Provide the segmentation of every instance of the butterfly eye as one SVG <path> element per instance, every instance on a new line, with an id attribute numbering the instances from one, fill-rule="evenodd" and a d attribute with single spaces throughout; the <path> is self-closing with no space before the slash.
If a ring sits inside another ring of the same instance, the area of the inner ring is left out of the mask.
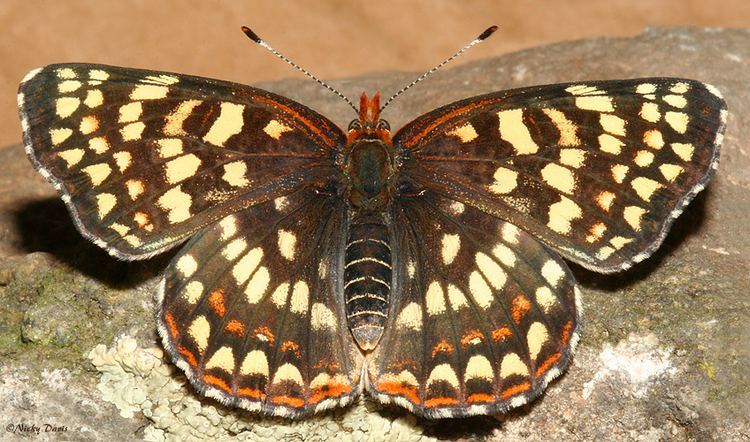
<path id="1" fill-rule="evenodd" d="M 348 131 L 360 131 L 362 130 L 362 126 L 359 120 L 356 119 L 351 121 L 348 127 Z"/>
<path id="2" fill-rule="evenodd" d="M 382 130 L 390 131 L 390 127 L 389 123 L 385 120 L 382 119 L 378 121 L 377 125 L 377 129 Z"/>

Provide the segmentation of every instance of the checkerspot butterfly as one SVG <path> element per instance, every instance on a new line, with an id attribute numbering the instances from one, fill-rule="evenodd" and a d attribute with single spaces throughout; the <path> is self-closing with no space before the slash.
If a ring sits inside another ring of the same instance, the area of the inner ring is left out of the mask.
<path id="1" fill-rule="evenodd" d="M 361 97 L 357 117 L 345 132 L 319 113 L 286 98 L 248 86 L 185 75 L 90 64 L 58 64 L 31 71 L 20 84 L 18 102 L 28 155 L 35 168 L 58 189 L 80 233 L 116 257 L 128 260 L 144 259 L 186 242 L 166 270 L 158 297 L 158 327 L 166 350 L 198 391 L 223 403 L 271 415 L 299 417 L 354 401 L 364 390 L 383 403 L 395 403 L 428 418 L 500 413 L 534 399 L 568 366 L 579 334 L 579 291 L 563 258 L 597 272 L 617 272 L 649 256 L 661 243 L 674 219 L 706 184 L 717 162 L 726 116 L 725 104 L 716 88 L 690 79 L 668 78 L 578 82 L 500 91 L 452 103 L 420 116 L 391 135 L 388 123 L 380 117 L 379 95 Z"/>

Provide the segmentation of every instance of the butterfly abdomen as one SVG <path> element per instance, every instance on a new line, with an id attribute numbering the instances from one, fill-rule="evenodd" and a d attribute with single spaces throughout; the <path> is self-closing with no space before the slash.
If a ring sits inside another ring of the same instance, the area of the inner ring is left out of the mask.
<path id="1" fill-rule="evenodd" d="M 388 227 L 380 215 L 374 212 L 354 216 L 349 228 L 345 258 L 344 291 L 346 306 L 347 323 L 359 347 L 364 350 L 371 350 L 376 346 L 383 332 L 388 312 L 392 273 L 391 260 L 391 252 Z"/>

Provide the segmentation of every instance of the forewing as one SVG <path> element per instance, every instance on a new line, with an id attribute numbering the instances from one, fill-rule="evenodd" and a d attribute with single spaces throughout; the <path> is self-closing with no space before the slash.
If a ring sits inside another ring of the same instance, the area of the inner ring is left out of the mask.
<path id="1" fill-rule="evenodd" d="M 297 417 L 351 402 L 360 392 L 359 382 L 362 357 L 347 329 L 344 315 L 341 282 L 344 210 L 341 200 L 318 195 L 314 190 L 305 189 L 271 202 L 263 203 L 229 216 L 192 238 L 167 268 L 158 317 L 159 330 L 165 347 L 177 365 L 184 370 L 197 390 L 226 404 L 272 415 Z"/>
<path id="2" fill-rule="evenodd" d="M 49 65 L 30 72 L 19 86 L 18 102 L 27 153 L 33 164 L 59 190 L 81 233 L 116 256 L 126 259 L 144 258 L 173 246 L 204 226 L 242 208 L 291 192 L 302 183 L 321 181 L 330 174 L 329 153 L 345 140 L 338 128 L 322 116 L 295 102 L 261 90 L 233 83 L 169 73 L 87 64 Z"/>
<path id="3" fill-rule="evenodd" d="M 396 403 L 424 416 L 432 418 L 501 413 L 527 402 L 540 394 L 551 380 L 568 366 L 578 335 L 579 310 L 575 282 L 565 263 L 545 246 L 517 227 L 469 206 L 428 191 L 417 197 L 401 199 L 394 209 L 393 218 L 396 227 L 395 294 L 384 334 L 374 353 L 368 356 L 368 388 L 380 401 Z"/>
<path id="4" fill-rule="evenodd" d="M 715 87 L 691 80 L 663 78 L 589 82 L 534 87 L 499 92 L 453 103 L 418 118 L 394 134 L 394 144 L 406 150 L 410 159 L 404 163 L 404 174 L 423 187 L 439 189 L 440 193 L 501 217 L 538 236 L 569 259 L 593 270 L 611 272 L 626 268 L 650 255 L 661 243 L 670 225 L 696 193 L 702 190 L 717 164 L 726 116 L 725 104 Z"/>

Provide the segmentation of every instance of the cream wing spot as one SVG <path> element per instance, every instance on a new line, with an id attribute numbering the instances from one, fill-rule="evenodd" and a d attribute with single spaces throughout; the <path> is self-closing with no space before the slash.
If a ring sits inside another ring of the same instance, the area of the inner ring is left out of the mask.
<path id="1" fill-rule="evenodd" d="M 263 256 L 263 252 L 260 247 L 256 247 L 247 253 L 233 266 L 232 273 L 237 285 L 242 285 L 248 280 L 259 264 Z"/>
<path id="2" fill-rule="evenodd" d="M 336 331 L 336 317 L 332 311 L 328 307 L 321 303 L 314 303 L 311 309 L 311 327 L 315 330 L 321 330 Z"/>
<path id="3" fill-rule="evenodd" d="M 500 378 L 506 378 L 513 375 L 528 376 L 529 374 L 528 367 L 523 363 L 518 354 L 514 353 L 507 353 L 503 358 L 501 363 L 500 372 Z"/>
<path id="4" fill-rule="evenodd" d="M 129 96 L 130 99 L 134 101 L 143 100 L 152 100 L 165 98 L 169 92 L 169 88 L 167 86 L 148 84 L 138 84 L 132 91 Z"/>
<path id="5" fill-rule="evenodd" d="M 57 156 L 65 161 L 68 168 L 70 168 L 79 163 L 83 159 L 85 152 L 83 149 L 79 149 L 71 149 L 64 151 L 58 152 Z"/>
<path id="6" fill-rule="evenodd" d="M 655 129 L 652 129 L 645 132 L 643 138 L 644 143 L 649 147 L 655 150 L 659 150 L 663 147 L 664 143 L 663 136 L 659 130 Z"/>
<path id="7" fill-rule="evenodd" d="M 541 306 L 545 313 L 548 313 L 553 306 L 557 304 L 557 299 L 549 288 L 545 286 L 537 288 L 535 295 L 536 302 Z"/>
<path id="8" fill-rule="evenodd" d="M 559 136 L 558 144 L 561 146 L 579 146 L 581 142 L 577 135 L 577 129 L 579 128 L 560 111 L 556 109 L 544 108 L 542 110 L 551 120 L 557 129 L 560 135 Z"/>
<path id="9" fill-rule="evenodd" d="M 119 114 L 118 123 L 127 123 L 137 121 L 141 117 L 143 110 L 141 102 L 131 102 L 124 105 L 119 108 Z"/>
<path id="10" fill-rule="evenodd" d="M 297 314 L 306 315 L 308 311 L 309 295 L 309 287 L 306 282 L 302 281 L 295 282 L 290 300 L 290 311 Z"/>
<path id="11" fill-rule="evenodd" d="M 224 102 L 220 104 L 220 111 L 219 115 L 213 123 L 208 131 L 203 138 L 204 141 L 221 147 L 232 136 L 241 132 L 244 122 L 243 112 L 246 106 L 234 103 Z"/>
<path id="12" fill-rule="evenodd" d="M 494 372 L 491 364 L 485 356 L 481 355 L 473 355 L 467 363 L 464 375 L 464 383 L 471 379 L 482 379 L 491 382 L 494 380 Z"/>
<path id="13" fill-rule="evenodd" d="M 80 105 L 80 99 L 75 97 L 61 97 L 56 100 L 56 113 L 58 117 L 62 118 L 66 118 L 72 115 L 77 110 Z"/>
<path id="14" fill-rule="evenodd" d="M 595 198 L 597 205 L 606 212 L 609 212 L 613 203 L 617 196 L 613 192 L 607 191 L 601 191 Z"/>
<path id="15" fill-rule="evenodd" d="M 285 364 L 278 368 L 273 377 L 272 384 L 277 384 L 285 381 L 289 381 L 294 383 L 298 385 L 299 387 L 304 388 L 304 382 L 301 374 L 298 368 L 293 365 L 289 363 L 285 363 Z"/>
<path id="16" fill-rule="evenodd" d="M 99 163 L 83 168 L 82 170 L 89 178 L 91 182 L 94 187 L 98 186 L 111 174 L 111 170 L 110 166 L 106 163 Z"/>
<path id="17" fill-rule="evenodd" d="M 248 302 L 254 304 L 260 301 L 268 289 L 270 281 L 270 274 L 268 270 L 265 266 L 260 266 L 248 283 L 244 293 Z"/>
<path id="18" fill-rule="evenodd" d="M 422 311 L 420 305 L 415 302 L 411 302 L 403 308 L 396 318 L 396 326 L 406 327 L 419 332 L 422 328 Z"/>
<path id="19" fill-rule="evenodd" d="M 188 329 L 188 334 L 196 344 L 200 352 L 202 353 L 206 350 L 211 331 L 211 327 L 209 322 L 205 316 L 201 315 L 194 319 Z"/>
<path id="20" fill-rule="evenodd" d="M 169 136 L 182 136 L 187 135 L 183 128 L 184 121 L 190 116 L 195 107 L 196 107 L 203 102 L 199 100 L 186 100 L 177 105 L 173 111 L 166 117 L 163 132 Z"/>
<path id="21" fill-rule="evenodd" d="M 445 299 L 445 295 L 441 285 L 436 281 L 432 281 L 429 285 L 425 297 L 425 306 L 428 315 L 433 316 L 439 314 L 445 313 L 446 309 Z"/>
<path id="22" fill-rule="evenodd" d="M 446 135 L 455 136 L 459 139 L 461 143 L 467 143 L 472 141 L 478 137 L 478 135 L 475 129 L 470 122 L 446 132 Z"/>
<path id="23" fill-rule="evenodd" d="M 611 167 L 612 177 L 615 182 L 619 184 L 622 184 L 629 170 L 629 167 L 624 165 L 616 164 Z"/>
<path id="24" fill-rule="evenodd" d="M 96 153 L 101 154 L 109 150 L 110 146 L 106 138 L 102 137 L 94 137 L 89 140 L 88 147 Z"/>
<path id="25" fill-rule="evenodd" d="M 497 194 L 506 194 L 512 192 L 517 187 L 518 173 L 515 171 L 502 167 L 498 167 L 493 176 L 495 181 L 489 187 L 490 191 Z"/>
<path id="26" fill-rule="evenodd" d="M 101 193 L 96 196 L 97 204 L 97 209 L 99 218 L 102 219 L 116 206 L 117 200 L 115 195 L 108 193 Z"/>
<path id="27" fill-rule="evenodd" d="M 586 151 L 579 149 L 575 149 L 570 148 L 566 149 L 560 149 L 560 163 L 567 166 L 577 169 L 583 166 L 585 161 L 586 155 Z"/>
<path id="28" fill-rule="evenodd" d="M 523 121 L 523 109 L 512 109 L 498 112 L 499 128 L 501 138 L 511 144 L 517 155 L 534 154 L 539 150 L 539 146 L 534 142 L 527 126 Z"/>
<path id="29" fill-rule="evenodd" d="M 245 177 L 247 170 L 247 166 L 244 161 L 236 161 L 224 165 L 224 173 L 222 177 L 223 180 L 232 186 L 237 187 L 246 187 L 250 185 L 250 180 Z"/>
<path id="30" fill-rule="evenodd" d="M 687 101 L 684 96 L 680 95 L 667 95 L 663 97 L 664 101 L 673 107 L 678 108 L 683 108 L 687 105 Z"/>
<path id="31" fill-rule="evenodd" d="M 641 94 L 652 94 L 656 92 L 657 88 L 655 84 L 647 83 L 640 83 L 636 88 L 636 93 Z"/>
<path id="32" fill-rule="evenodd" d="M 682 94 L 686 93 L 689 89 L 690 85 L 687 83 L 683 82 L 679 82 L 677 83 L 676 83 L 670 87 L 670 91 L 676 94 Z"/>
<path id="33" fill-rule="evenodd" d="M 56 70 L 56 74 L 58 78 L 63 79 L 73 79 L 77 78 L 77 76 L 74 70 L 70 68 L 60 68 Z M 35 75 L 38 71 L 39 70 L 35 70 L 36 72 L 32 71 Z M 30 76 L 29 79 L 31 78 Z"/>
<path id="34" fill-rule="evenodd" d="M 296 243 L 297 239 L 296 235 L 292 232 L 281 228 L 278 232 L 278 238 L 277 243 L 280 254 L 288 261 L 293 261 L 295 256 L 296 250 Z"/>
<path id="35" fill-rule="evenodd" d="M 482 276 L 479 271 L 474 271 L 470 274 L 469 281 L 469 291 L 475 301 L 481 308 L 486 309 L 492 304 L 493 298 L 493 294 L 491 289 Z"/>
<path id="36" fill-rule="evenodd" d="M 672 164 L 664 164 L 658 167 L 660 171 L 667 181 L 672 182 L 682 173 L 684 172 L 684 169 L 680 166 Z"/>
<path id="37" fill-rule="evenodd" d="M 565 275 L 565 271 L 556 261 L 552 260 L 548 260 L 542 267 L 541 271 L 542 275 L 547 282 L 553 287 L 557 287 L 560 281 L 564 279 Z"/>
<path id="38" fill-rule="evenodd" d="M 645 201 L 650 201 L 654 193 L 658 190 L 664 186 L 656 181 L 655 181 L 645 177 L 635 177 L 631 182 L 631 187 L 635 190 L 639 197 Z"/>
<path id="39" fill-rule="evenodd" d="M 667 111 L 664 117 L 665 121 L 678 133 L 683 134 L 686 132 L 689 121 L 689 116 L 683 112 Z"/>
<path id="40" fill-rule="evenodd" d="M 116 165 L 121 173 L 125 171 L 132 163 L 132 157 L 130 153 L 126 151 L 121 151 L 113 154 L 115 161 Z"/>
<path id="41" fill-rule="evenodd" d="M 498 265 L 495 260 L 482 252 L 478 252 L 475 256 L 475 261 L 479 269 L 489 282 L 491 286 L 497 290 L 503 289 L 507 279 L 507 276 L 503 268 Z"/>
<path id="42" fill-rule="evenodd" d="M 493 255 L 499 259 L 501 263 L 507 267 L 511 267 L 515 266 L 516 262 L 516 255 L 511 249 L 504 245 L 498 242 L 494 247 L 492 251 Z"/>
<path id="43" fill-rule="evenodd" d="M 240 373 L 245 376 L 256 375 L 260 375 L 268 378 L 269 374 L 269 364 L 265 352 L 258 350 L 253 350 L 246 355 L 240 367 Z"/>
<path id="44" fill-rule="evenodd" d="M 534 322 L 529 328 L 527 335 L 527 343 L 529 351 L 530 360 L 536 360 L 537 357 L 542 348 L 547 341 L 549 337 L 547 329 L 541 322 Z"/>
<path id="45" fill-rule="evenodd" d="M 53 128 L 55 129 L 50 129 L 49 133 L 51 142 L 55 146 L 60 145 L 73 134 L 73 130 L 69 128 Z"/>
<path id="46" fill-rule="evenodd" d="M 445 382 L 455 389 L 458 389 L 460 385 L 455 371 L 448 363 L 438 365 L 431 371 L 425 384 L 425 390 L 429 388 L 432 383 L 437 382 Z"/>
<path id="47" fill-rule="evenodd" d="M 230 261 L 232 261 L 242 254 L 246 250 L 247 246 L 246 241 L 242 238 L 237 238 L 228 243 L 222 250 L 221 253 L 224 258 Z"/>
<path id="48" fill-rule="evenodd" d="M 270 121 L 264 128 L 263 131 L 270 137 L 278 141 L 282 135 L 286 132 L 293 131 L 292 127 L 289 126 L 275 119 Z"/>
<path id="49" fill-rule="evenodd" d="M 221 239 L 225 241 L 233 236 L 237 233 L 237 217 L 234 215 L 229 215 L 221 220 L 219 223 L 221 230 Z"/>
<path id="50" fill-rule="evenodd" d="M 286 304 L 289 292 L 290 286 L 291 285 L 287 282 L 282 283 L 275 289 L 271 295 L 271 300 L 279 309 L 283 308 Z"/>
<path id="51" fill-rule="evenodd" d="M 455 234 L 444 234 L 441 241 L 442 245 L 441 251 L 443 263 L 447 265 L 451 264 L 458 254 L 460 250 L 461 245 L 461 241 L 459 235 Z"/>
<path id="52" fill-rule="evenodd" d="M 88 91 L 85 99 L 84 100 L 84 104 L 89 108 L 94 108 L 99 106 L 104 103 L 104 99 L 103 95 L 101 91 L 97 89 L 93 89 Z"/>
<path id="53" fill-rule="evenodd" d="M 599 146 L 602 151 L 615 155 L 619 155 L 624 145 L 622 141 L 615 137 L 609 134 L 601 134 L 598 138 Z"/>
<path id="54" fill-rule="evenodd" d="M 177 186 L 164 193 L 157 201 L 157 205 L 162 209 L 168 213 L 168 219 L 170 223 L 175 224 L 189 219 L 191 215 L 190 210 L 192 203 L 192 197 L 181 190 L 180 186 Z"/>
<path id="55" fill-rule="evenodd" d="M 168 184 L 176 184 L 189 178 L 194 176 L 203 162 L 195 154 L 188 154 L 176 158 L 167 162 L 164 167 L 165 178 Z"/>
<path id="56" fill-rule="evenodd" d="M 610 133 L 621 136 L 626 136 L 625 125 L 625 120 L 615 115 L 609 114 L 600 114 L 600 124 L 604 130 Z"/>
<path id="57" fill-rule="evenodd" d="M 93 80 L 102 81 L 109 79 L 109 75 L 106 71 L 98 69 L 93 69 L 88 72 L 89 78 Z"/>
<path id="58" fill-rule="evenodd" d="M 644 102 L 639 114 L 642 119 L 649 122 L 654 123 L 658 122 L 661 117 L 661 115 L 658 104 L 651 102 Z"/>
<path id="59" fill-rule="evenodd" d="M 183 140 L 176 138 L 166 138 L 157 140 L 158 150 L 160 157 L 165 159 L 173 157 L 183 153 Z"/>
<path id="60" fill-rule="evenodd" d="M 452 310 L 457 311 L 461 308 L 468 306 L 467 300 L 464 294 L 457 286 L 453 284 L 449 284 L 447 290 L 448 299 Z"/>
<path id="61" fill-rule="evenodd" d="M 627 206 L 623 212 L 623 216 L 626 222 L 636 231 L 640 231 L 641 227 L 641 221 L 642 217 L 646 212 L 646 210 L 640 207 L 636 206 Z"/>
<path id="62" fill-rule="evenodd" d="M 92 133 L 99 129 L 99 120 L 94 116 L 89 115 L 82 118 L 79 126 L 79 130 L 82 134 L 87 135 Z"/>
<path id="63" fill-rule="evenodd" d="M 575 98 L 575 104 L 579 109 L 596 111 L 597 112 L 613 112 L 614 110 L 612 98 L 604 95 L 599 95 L 597 96 L 581 96 Z"/>
<path id="64" fill-rule="evenodd" d="M 503 223 L 501 230 L 501 236 L 503 240 L 507 243 L 514 244 L 518 244 L 518 239 L 520 232 L 518 228 L 514 225 L 509 223 Z"/>
<path id="65" fill-rule="evenodd" d="M 687 143 L 671 143 L 670 146 L 674 153 L 680 157 L 683 160 L 687 162 L 691 161 L 694 150 L 694 145 Z"/>
<path id="66" fill-rule="evenodd" d="M 176 264 L 176 268 L 183 278 L 188 278 L 194 274 L 198 267 L 198 264 L 194 257 L 188 254 L 186 254 L 179 258 Z"/>
<path id="67" fill-rule="evenodd" d="M 194 305 L 200 300 L 203 294 L 204 289 L 204 285 L 199 281 L 194 280 L 188 283 L 181 297 L 189 303 L 189 304 Z"/>
<path id="68" fill-rule="evenodd" d="M 653 153 L 649 151 L 644 150 L 640 150 L 636 152 L 634 159 L 635 164 L 641 167 L 646 167 L 650 165 L 653 161 L 655 157 Z"/>
<path id="69" fill-rule="evenodd" d="M 141 139 L 143 131 L 145 130 L 145 123 L 138 121 L 139 122 L 130 123 L 126 125 L 120 129 L 120 133 L 123 141 L 130 141 L 137 140 Z"/>
<path id="70" fill-rule="evenodd" d="M 582 210 L 577 204 L 568 198 L 561 195 L 560 201 L 550 205 L 548 215 L 549 220 L 547 226 L 558 233 L 565 234 L 570 233 L 572 227 L 571 222 L 576 219 L 580 218 L 582 215 Z"/>
<path id="71" fill-rule="evenodd" d="M 141 195 L 145 192 L 145 186 L 141 180 L 130 179 L 125 182 L 126 187 L 128 194 L 133 201 L 137 199 Z"/>
<path id="72" fill-rule="evenodd" d="M 566 194 L 572 194 L 577 187 L 574 173 L 569 169 L 554 163 L 548 163 L 541 171 L 542 178 L 546 184 Z"/>

